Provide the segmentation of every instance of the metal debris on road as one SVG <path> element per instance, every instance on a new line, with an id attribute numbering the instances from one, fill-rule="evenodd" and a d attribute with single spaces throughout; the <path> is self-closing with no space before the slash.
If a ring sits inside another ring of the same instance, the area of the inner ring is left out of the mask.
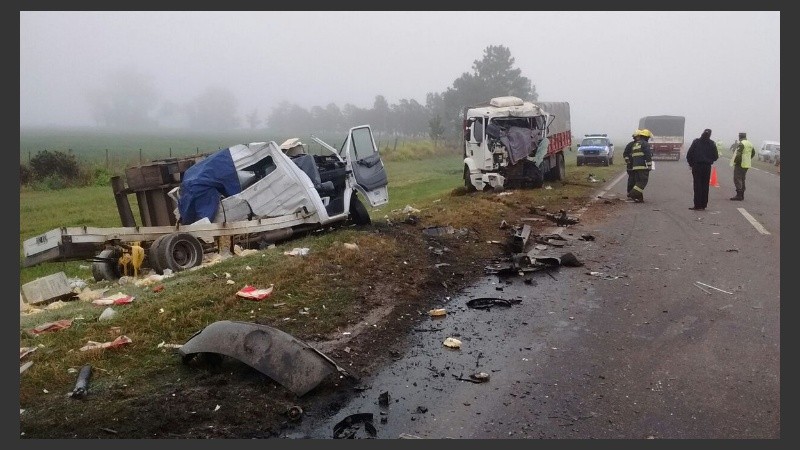
<path id="1" fill-rule="evenodd" d="M 729 292 L 713 286 L 703 283 L 699 281 L 696 281 L 695 283 L 724 293 L 731 295 L 734 293 L 730 292 Z"/>

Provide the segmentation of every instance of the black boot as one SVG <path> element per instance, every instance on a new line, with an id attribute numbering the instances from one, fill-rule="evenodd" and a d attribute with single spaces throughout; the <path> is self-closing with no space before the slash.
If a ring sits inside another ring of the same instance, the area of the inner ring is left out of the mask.
<path id="1" fill-rule="evenodd" d="M 741 201 L 744 199 L 743 196 L 743 191 L 739 190 L 736 191 L 736 196 L 729 199 L 729 200 L 736 201 Z"/>

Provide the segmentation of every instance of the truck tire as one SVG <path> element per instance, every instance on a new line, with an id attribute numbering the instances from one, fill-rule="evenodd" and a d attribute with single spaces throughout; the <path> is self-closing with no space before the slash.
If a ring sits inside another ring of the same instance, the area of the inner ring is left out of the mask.
<path id="1" fill-rule="evenodd" d="M 470 172 L 469 168 L 465 163 L 464 167 L 464 171 L 463 175 L 465 184 L 466 191 L 469 192 L 475 192 L 477 191 L 476 187 L 472 184 L 470 176 Z"/>
<path id="2" fill-rule="evenodd" d="M 117 281 L 121 276 L 121 272 L 118 260 L 122 253 L 118 248 L 108 248 L 101 251 L 94 260 L 92 266 L 92 273 L 94 280 L 99 282 L 104 280 L 111 281 Z"/>
<path id="3" fill-rule="evenodd" d="M 158 274 L 163 274 L 163 268 L 159 261 L 159 249 L 163 242 L 165 238 L 169 236 L 169 234 L 163 235 L 156 238 L 150 246 L 147 253 L 147 258 L 149 266 Z"/>
<path id="4" fill-rule="evenodd" d="M 202 263 L 203 255 L 203 248 L 198 238 L 188 233 L 179 232 L 163 236 L 163 241 L 156 247 L 155 252 L 157 263 L 162 271 L 169 269 L 173 272 L 177 272 L 198 266 Z"/>
<path id="5" fill-rule="evenodd" d="M 545 174 L 544 178 L 549 181 L 563 181 L 566 177 L 566 166 L 563 153 L 564 152 L 560 152 L 555 155 L 551 157 L 551 161 L 555 160 L 555 163 Z"/>
<path id="6" fill-rule="evenodd" d="M 351 197 L 350 210 L 350 220 L 357 225 L 367 225 L 371 223 L 371 219 L 369 213 L 364 205 L 355 194 Z"/>

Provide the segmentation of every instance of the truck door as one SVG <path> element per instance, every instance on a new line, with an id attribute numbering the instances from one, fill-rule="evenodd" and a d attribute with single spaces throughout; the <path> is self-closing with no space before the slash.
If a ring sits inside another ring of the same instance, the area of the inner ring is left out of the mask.
<path id="1" fill-rule="evenodd" d="M 388 178 L 382 161 L 376 146 L 369 125 L 351 128 L 347 138 L 343 145 L 341 153 L 347 160 L 350 166 L 356 182 L 362 192 L 366 197 L 371 206 L 375 207 L 388 202 Z"/>

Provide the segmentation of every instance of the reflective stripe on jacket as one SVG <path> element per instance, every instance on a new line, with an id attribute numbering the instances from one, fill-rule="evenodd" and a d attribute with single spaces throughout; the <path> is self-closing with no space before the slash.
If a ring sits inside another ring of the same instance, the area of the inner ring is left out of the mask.
<path id="1" fill-rule="evenodd" d="M 649 170 L 652 159 L 652 151 L 649 143 L 645 141 L 635 141 L 632 146 L 626 148 L 623 154 L 624 158 L 628 164 L 629 170 Z"/>

